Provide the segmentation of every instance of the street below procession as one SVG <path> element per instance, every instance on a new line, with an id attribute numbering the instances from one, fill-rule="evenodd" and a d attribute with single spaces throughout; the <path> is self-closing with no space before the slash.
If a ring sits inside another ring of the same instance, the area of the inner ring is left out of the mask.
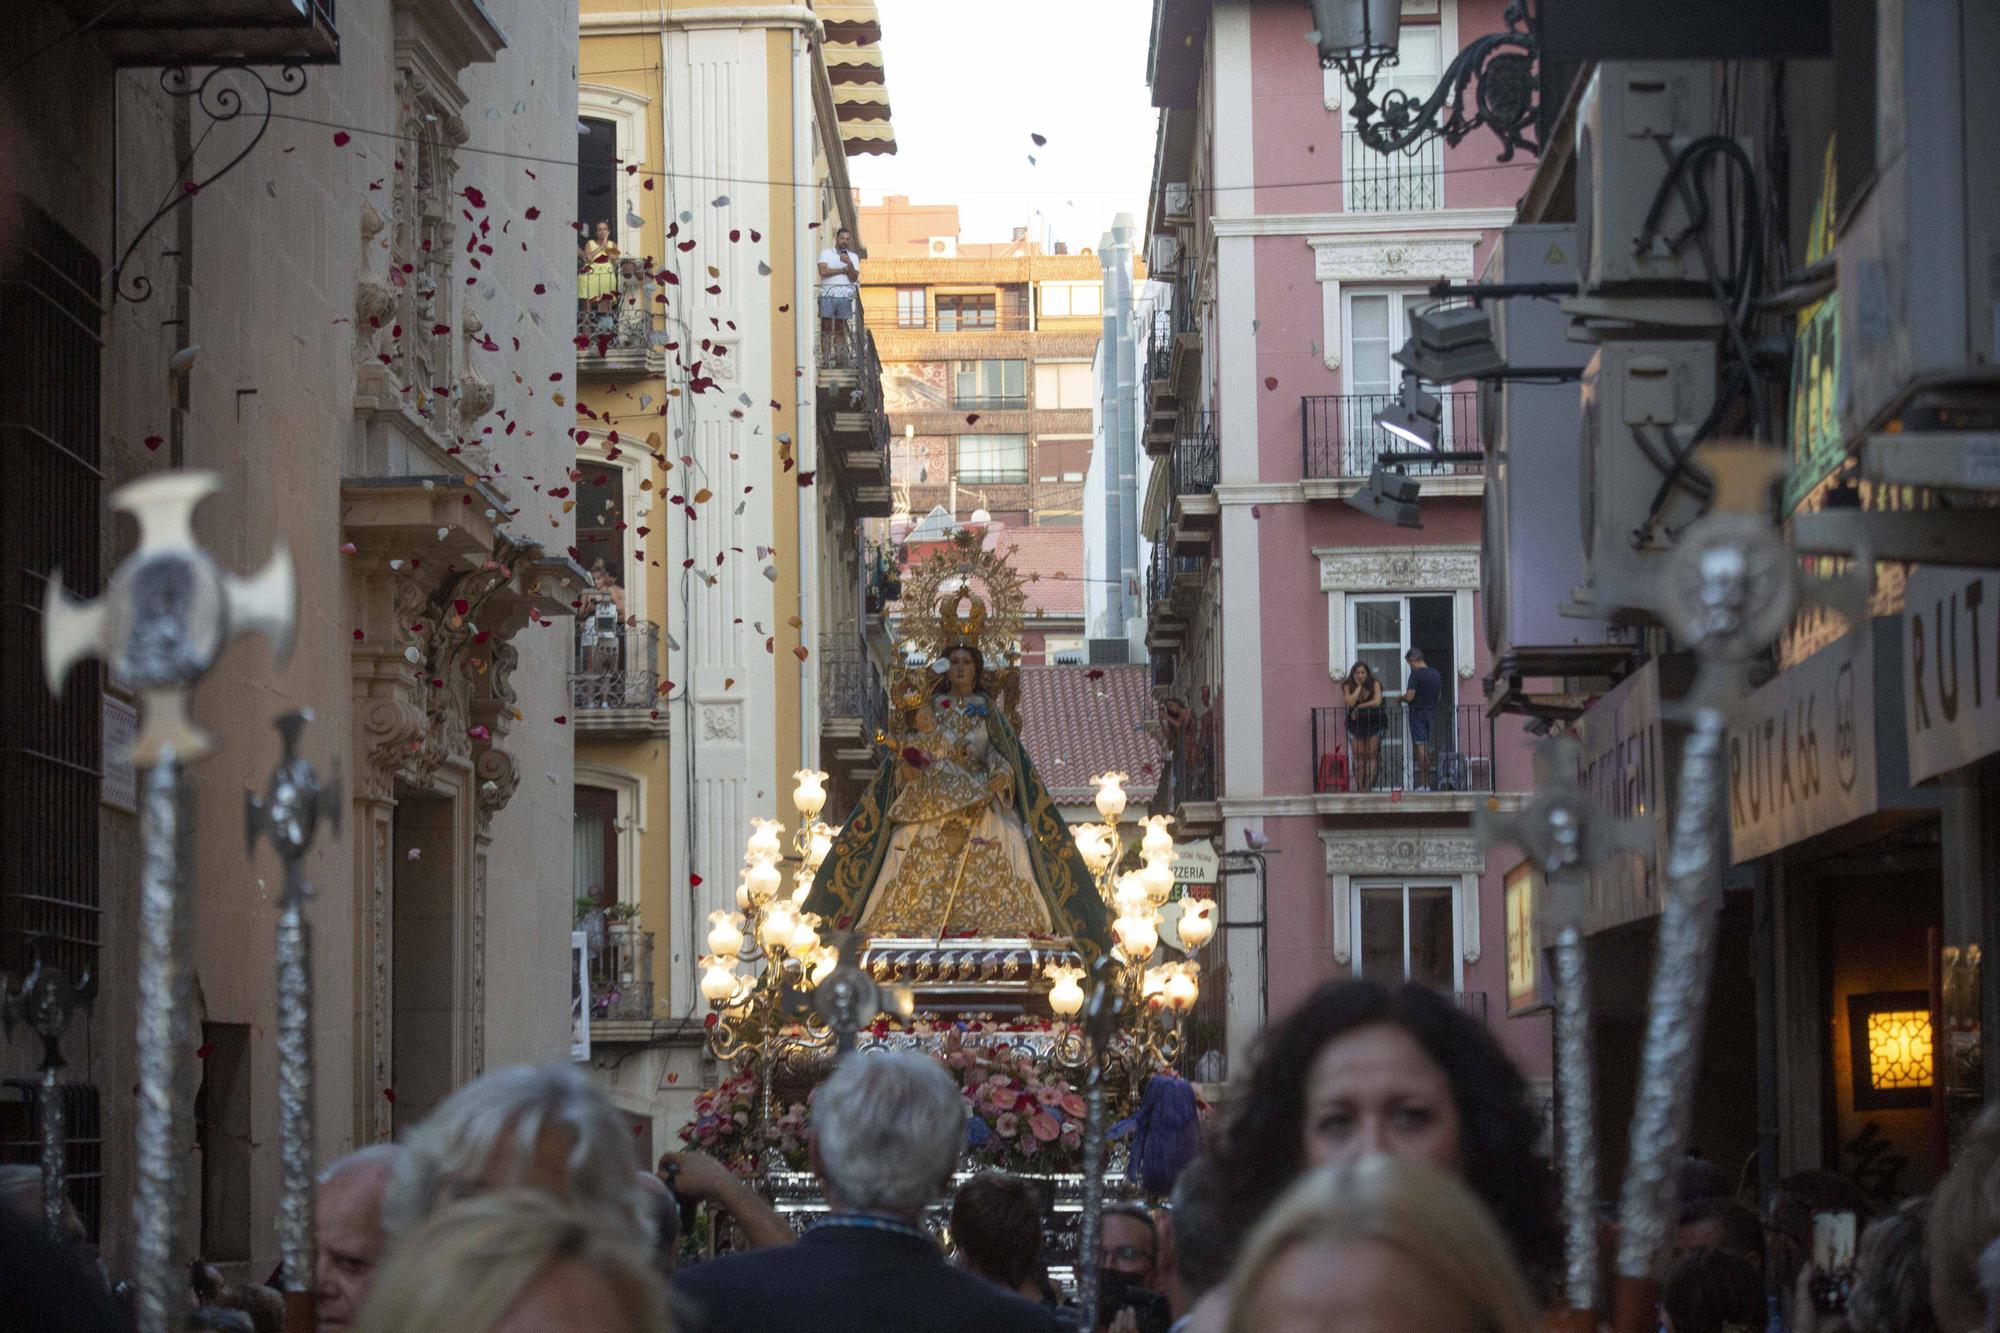
<path id="1" fill-rule="evenodd" d="M 2000 873 L 2000 376 L 1992 260 L 2000 171 L 2000 11 L 1976 0 L 1794 0 L 1781 8 L 1620 0 L 797 0 L 23 0 L 0 20 L 0 1263 L 0 1329 L 748 1333 L 775 1328 L 1990 1333 L 2000 1320 Z"/>

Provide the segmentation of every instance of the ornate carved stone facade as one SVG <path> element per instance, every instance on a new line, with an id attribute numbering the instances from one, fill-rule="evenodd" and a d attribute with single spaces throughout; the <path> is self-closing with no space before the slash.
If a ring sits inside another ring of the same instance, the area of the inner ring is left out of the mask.
<path id="1" fill-rule="evenodd" d="M 1323 592 L 1367 591 L 1416 592 L 1470 590 L 1479 587 L 1479 551 L 1477 547 L 1438 547 L 1320 548 L 1314 552 L 1320 563 L 1320 587 Z"/>
<path id="2" fill-rule="evenodd" d="M 1354 879 L 1378 876 L 1398 880 L 1425 879 L 1450 881 L 1454 884 L 1455 918 L 1459 953 L 1466 964 L 1476 963 L 1481 955 L 1479 881 L 1486 859 L 1477 834 L 1469 830 L 1421 829 L 1389 832 L 1334 830 L 1321 831 L 1331 901 L 1330 910 L 1334 961 L 1349 966 L 1354 957 Z"/>
<path id="3" fill-rule="evenodd" d="M 1405 236 L 1344 236 L 1307 238 L 1314 253 L 1314 275 L 1322 285 L 1323 359 L 1330 370 L 1340 368 L 1343 342 L 1343 316 L 1341 290 L 1343 283 L 1398 284 L 1443 280 L 1468 281 L 1475 277 L 1474 256 L 1480 237 L 1477 232 L 1453 232 Z"/>

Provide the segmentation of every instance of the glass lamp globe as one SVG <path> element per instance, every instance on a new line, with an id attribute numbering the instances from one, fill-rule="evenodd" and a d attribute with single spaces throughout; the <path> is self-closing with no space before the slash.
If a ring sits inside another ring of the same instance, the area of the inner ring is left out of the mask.
<path id="1" fill-rule="evenodd" d="M 744 940 L 742 930 L 743 920 L 738 914 L 722 909 L 717 909 L 709 914 L 710 928 L 706 939 L 712 954 L 721 957 L 734 957 L 740 954 Z"/>
<path id="2" fill-rule="evenodd" d="M 793 795 L 793 804 L 803 819 L 810 821 L 817 817 L 824 806 L 827 796 L 825 785 L 829 775 L 821 770 L 803 769 L 793 773 L 796 785 Z"/>
<path id="3" fill-rule="evenodd" d="M 721 957 L 710 955 L 699 960 L 704 970 L 701 981 L 703 996 L 710 1001 L 719 1004 L 730 999 L 736 988 L 736 979 L 731 970 L 735 961 L 734 957 Z"/>
<path id="4" fill-rule="evenodd" d="M 1198 950 L 1212 937 L 1215 929 L 1214 904 L 1211 900 L 1186 898 L 1182 901 L 1182 912 L 1178 924 L 1178 933 L 1184 945 L 1190 952 Z"/>
<path id="5" fill-rule="evenodd" d="M 1090 779 L 1098 788 L 1094 800 L 1095 807 L 1102 818 L 1109 822 L 1114 822 L 1125 812 L 1127 797 L 1122 785 L 1129 777 L 1121 772 L 1107 772 Z"/>
<path id="6" fill-rule="evenodd" d="M 1164 982 L 1163 997 L 1168 1006 L 1177 1012 L 1185 1012 L 1193 1006 L 1198 996 L 1199 989 L 1196 977 L 1198 965 L 1191 962 L 1173 965 Z"/>
<path id="7" fill-rule="evenodd" d="M 1173 852 L 1173 839 L 1167 828 L 1173 817 L 1165 815 L 1154 815 L 1141 821 L 1144 831 L 1141 848 L 1142 856 L 1149 860 L 1157 858 L 1170 858 Z"/>
<path id="8" fill-rule="evenodd" d="M 767 953 L 776 953 L 789 947 L 797 928 L 797 921 L 794 910 L 788 902 L 775 903 L 768 908 L 759 924 L 759 939 Z"/>
<path id="9" fill-rule="evenodd" d="M 1081 1012 L 1085 1002 L 1085 996 L 1080 984 L 1082 972 L 1079 968 L 1058 965 L 1049 967 L 1047 974 L 1053 983 L 1049 993 L 1049 1000 L 1052 1011 L 1059 1017 L 1072 1017 Z"/>
<path id="10" fill-rule="evenodd" d="M 797 923 L 788 946 L 793 955 L 802 959 L 812 954 L 819 944 L 819 938 L 816 927 L 820 919 L 816 913 L 801 913 L 797 919 Z"/>
<path id="11" fill-rule="evenodd" d="M 1163 998 L 1167 978 L 1171 971 L 1171 964 L 1162 964 L 1144 969 L 1141 985 L 1141 999 L 1150 1002 L 1160 1002 Z"/>
<path id="12" fill-rule="evenodd" d="M 1171 862 L 1167 860 L 1154 860 L 1148 862 L 1137 874 L 1151 902 L 1156 906 L 1164 904 L 1171 893 L 1175 881 Z"/>
<path id="13" fill-rule="evenodd" d="M 1114 930 L 1127 957 L 1135 962 L 1142 962 L 1151 956 L 1157 945 L 1157 930 L 1150 919 L 1136 916 L 1121 916 L 1114 921 Z"/>
<path id="14" fill-rule="evenodd" d="M 829 853 L 840 829 L 821 822 L 815 822 L 812 826 L 809 838 L 806 859 L 807 864 L 816 872 Z"/>
<path id="15" fill-rule="evenodd" d="M 784 827 L 780 821 L 772 819 L 752 818 L 753 831 L 746 845 L 746 860 L 776 860 L 782 855 L 781 836 Z"/>
<path id="16" fill-rule="evenodd" d="M 839 964 L 839 951 L 832 946 L 822 945 L 812 952 L 810 962 L 809 984 L 815 986 L 826 980 Z"/>
<path id="17" fill-rule="evenodd" d="M 745 873 L 745 882 L 750 900 L 760 906 L 770 903 L 775 896 L 782 880 L 781 872 L 772 861 L 759 860 L 748 867 Z"/>

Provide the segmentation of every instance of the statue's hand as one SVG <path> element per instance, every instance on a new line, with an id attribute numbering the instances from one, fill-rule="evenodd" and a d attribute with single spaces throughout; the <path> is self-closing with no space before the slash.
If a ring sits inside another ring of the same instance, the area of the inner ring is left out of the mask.
<path id="1" fill-rule="evenodd" d="M 987 785 L 994 795 L 997 805 L 1012 806 L 1012 775 L 1003 770 L 994 773 L 989 777 Z"/>

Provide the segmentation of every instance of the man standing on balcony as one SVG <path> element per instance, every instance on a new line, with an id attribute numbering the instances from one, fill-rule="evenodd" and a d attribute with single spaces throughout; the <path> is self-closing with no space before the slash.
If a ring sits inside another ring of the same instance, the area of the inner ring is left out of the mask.
<path id="1" fill-rule="evenodd" d="M 822 344 L 826 347 L 835 336 L 845 341 L 858 290 L 858 257 L 854 254 L 851 233 L 844 226 L 836 232 L 833 246 L 824 249 L 819 253 L 817 264 L 819 279 L 818 297 Z"/>
<path id="2" fill-rule="evenodd" d="M 1407 706 L 1409 734 L 1415 750 L 1415 786 L 1417 790 L 1429 790 L 1432 785 L 1431 760 L 1433 726 L 1442 691 L 1442 678 L 1437 670 L 1428 666 L 1421 649 L 1412 647 L 1405 656 L 1410 669 L 1402 699 Z"/>

